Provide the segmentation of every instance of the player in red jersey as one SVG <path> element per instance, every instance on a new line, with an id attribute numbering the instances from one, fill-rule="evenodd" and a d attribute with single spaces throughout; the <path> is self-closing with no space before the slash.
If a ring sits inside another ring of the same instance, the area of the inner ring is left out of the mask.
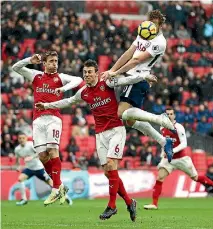
<path id="1" fill-rule="evenodd" d="M 153 192 L 153 197 L 152 195 L 153 200 L 152 204 L 148 205 L 144 205 L 144 208 L 148 210 L 149 209 L 158 209 L 158 200 L 162 190 L 162 186 L 163 182 L 168 175 L 174 170 L 180 170 L 184 172 L 191 177 L 194 181 L 199 182 L 202 184 L 207 184 L 211 186 L 213 186 L 213 182 L 209 178 L 204 175 L 198 175 L 197 171 L 190 157 L 186 155 L 184 150 L 187 146 L 187 140 L 184 127 L 179 123 L 178 124 L 175 120 L 175 113 L 173 108 L 168 108 L 167 107 L 166 112 L 172 122 L 173 122 L 176 132 L 172 132 L 169 130 L 165 128 L 161 128 L 161 131 L 163 136 L 171 138 L 173 141 L 173 152 L 174 154 L 171 163 L 169 163 L 167 157 L 166 159 L 164 151 L 163 153 L 163 157 L 161 161 L 158 166 L 158 175 L 155 186 L 154 185 Z"/>
<path id="2" fill-rule="evenodd" d="M 49 174 L 53 181 L 53 188 L 51 194 L 44 202 L 45 206 L 52 203 L 59 199 L 62 205 L 65 201 L 65 194 L 68 190 L 63 185 L 60 178 L 61 168 L 61 162 L 59 156 L 59 147 L 62 128 L 62 122 L 59 110 L 48 110 L 40 111 L 34 108 L 33 115 L 33 135 L 34 147 L 39 155 L 40 159 L 44 165 L 46 172 Z M 29 64 L 39 64 L 43 61 L 41 55 L 36 54 L 31 57 L 22 60 L 13 65 L 12 69 L 32 82 L 34 99 L 34 104 L 38 102 L 51 102 L 61 100 L 63 97 L 63 92 L 70 89 L 78 86 L 82 81 L 81 77 L 76 77 L 57 72 L 58 66 L 58 54 L 54 51 L 51 51 L 44 53 L 43 58 L 44 72 L 24 67 Z"/>
<path id="3" fill-rule="evenodd" d="M 116 200 L 117 192 L 125 201 L 132 221 L 135 221 L 136 215 L 136 201 L 130 199 L 119 176 L 117 169 L 118 167 L 118 161 L 122 158 L 126 137 L 126 130 L 117 114 L 118 104 L 115 96 L 114 87 L 129 84 L 136 83 L 144 79 L 147 80 L 156 81 L 156 77 L 146 74 L 145 78 L 142 75 L 116 78 L 115 80 L 100 81 L 98 74 L 98 67 L 96 62 L 92 60 L 87 60 L 84 64 L 83 74 L 86 84 L 83 88 L 80 89 L 73 97 L 56 102 L 50 103 L 37 103 L 36 107 L 41 110 L 45 110 L 63 108 L 82 101 L 86 101 L 89 105 L 94 116 L 96 128 L 96 146 L 99 159 L 106 175 L 109 180 L 109 192 L 110 198 L 107 207 L 104 212 L 100 215 L 100 219 L 104 220 L 109 218 L 113 215 L 117 213 Z"/>

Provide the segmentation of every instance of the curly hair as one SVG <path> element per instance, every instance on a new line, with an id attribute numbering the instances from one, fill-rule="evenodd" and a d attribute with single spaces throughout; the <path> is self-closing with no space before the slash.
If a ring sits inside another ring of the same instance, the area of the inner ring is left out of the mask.
<path id="1" fill-rule="evenodd" d="M 150 21 L 155 20 L 153 19 L 158 19 L 159 21 L 159 25 L 162 25 L 166 20 L 165 14 L 164 16 L 160 11 L 161 10 L 154 10 L 152 12 L 151 10 L 148 14 L 148 17 Z"/>

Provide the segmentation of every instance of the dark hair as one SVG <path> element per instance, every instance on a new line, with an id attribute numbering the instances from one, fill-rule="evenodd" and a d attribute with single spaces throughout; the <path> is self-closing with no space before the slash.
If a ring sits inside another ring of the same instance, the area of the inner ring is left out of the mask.
<path id="1" fill-rule="evenodd" d="M 17 136 L 23 135 L 27 136 L 26 135 L 24 132 L 20 131 L 20 133 L 19 131 L 17 135 L 19 135 Z"/>
<path id="2" fill-rule="evenodd" d="M 46 62 L 48 57 L 51 56 L 57 56 L 58 58 L 58 55 L 56 51 L 49 51 L 45 52 L 42 56 L 42 60 L 45 62 Z"/>
<path id="3" fill-rule="evenodd" d="M 169 106 L 167 108 L 166 106 L 166 111 L 169 110 L 173 110 L 174 114 L 175 112 L 175 111 L 173 107 Z"/>
<path id="4" fill-rule="evenodd" d="M 91 59 L 88 59 L 88 60 L 84 62 L 84 67 L 94 67 L 95 68 L 95 72 L 99 71 L 98 70 L 98 66 L 97 62 Z"/>
<path id="5" fill-rule="evenodd" d="M 159 21 L 159 25 L 162 25 L 166 20 L 165 14 L 164 16 L 159 10 L 152 10 L 154 11 L 150 11 L 148 14 L 148 17 L 150 21 L 155 20 L 153 19 L 158 19 Z"/>

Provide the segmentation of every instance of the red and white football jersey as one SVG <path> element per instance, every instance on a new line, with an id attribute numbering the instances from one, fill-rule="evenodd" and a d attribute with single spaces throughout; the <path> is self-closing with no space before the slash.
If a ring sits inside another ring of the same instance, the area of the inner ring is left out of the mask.
<path id="1" fill-rule="evenodd" d="M 80 77 L 72 76 L 66 74 L 60 73 L 47 74 L 47 73 L 24 67 L 30 63 L 30 57 L 19 61 L 15 64 L 12 67 L 13 70 L 22 75 L 30 81 L 32 82 L 34 99 L 34 104 L 40 102 L 52 102 L 61 100 L 63 97 L 63 93 L 58 94 L 54 93 L 56 88 L 60 88 L 62 87 L 64 91 L 74 88 L 80 85 L 83 81 Z M 33 120 L 34 120 L 42 115 L 53 115 L 58 117 L 61 118 L 60 111 L 59 109 L 53 110 L 52 109 L 40 111 L 34 108 L 33 113 Z"/>
<path id="2" fill-rule="evenodd" d="M 89 105 L 95 120 L 96 129 L 96 133 L 98 133 L 123 125 L 121 120 L 119 119 L 117 114 L 118 106 L 114 90 L 114 88 L 110 88 L 106 83 L 105 81 L 98 81 L 95 87 L 84 87 L 84 88 L 81 92 L 81 99 L 87 102 Z"/>
<path id="3" fill-rule="evenodd" d="M 185 149 L 187 146 L 187 140 L 185 130 L 183 126 L 179 123 L 176 122 L 174 125 L 176 132 L 174 133 L 168 129 L 164 128 L 161 128 L 161 132 L 164 137 L 167 137 L 172 139 L 173 143 L 173 153 L 174 151 L 173 159 L 180 158 L 186 156 L 184 148 Z"/>

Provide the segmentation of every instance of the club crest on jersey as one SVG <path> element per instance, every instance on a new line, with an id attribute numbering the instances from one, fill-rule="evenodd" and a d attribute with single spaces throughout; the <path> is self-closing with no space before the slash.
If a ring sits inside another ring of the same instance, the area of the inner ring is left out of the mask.
<path id="1" fill-rule="evenodd" d="M 104 85 L 101 85 L 100 88 L 101 91 L 104 91 L 105 89 Z"/>
<path id="2" fill-rule="evenodd" d="M 54 77 L 53 80 L 56 84 L 59 80 L 58 77 Z"/>

